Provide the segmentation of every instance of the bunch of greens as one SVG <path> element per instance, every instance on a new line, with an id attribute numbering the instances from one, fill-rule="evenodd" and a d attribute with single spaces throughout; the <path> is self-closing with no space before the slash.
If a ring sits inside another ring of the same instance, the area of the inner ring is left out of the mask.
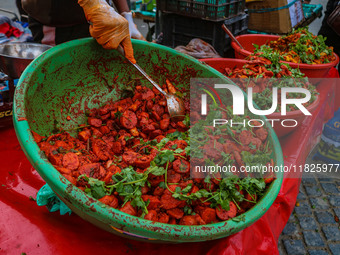
<path id="1" fill-rule="evenodd" d="M 289 55 L 296 53 L 299 57 L 302 63 L 311 64 L 316 63 L 313 61 L 318 60 L 324 56 L 332 56 L 333 52 L 332 48 L 328 47 L 325 42 L 327 38 L 321 35 L 317 36 L 313 35 L 312 33 L 308 31 L 308 27 L 304 27 L 302 28 L 294 29 L 291 33 L 281 38 L 283 40 L 287 39 L 289 42 L 289 38 L 297 34 L 301 37 L 295 41 L 291 41 L 286 47 L 284 54 L 284 56 Z M 330 62 L 328 58 L 324 58 L 322 63 L 328 63 Z"/>
<path id="2" fill-rule="evenodd" d="M 261 46 L 254 44 L 255 49 L 253 55 L 259 54 L 260 57 L 263 57 L 271 61 L 271 65 L 265 65 L 265 66 L 268 71 L 272 71 L 274 75 L 274 77 L 279 73 L 282 71 L 281 65 L 285 65 L 292 74 L 291 77 L 294 78 L 300 78 L 304 77 L 304 74 L 297 68 L 293 68 L 288 65 L 288 64 L 280 62 L 285 60 L 284 59 L 284 58 L 282 54 L 281 54 L 277 51 L 273 51 L 273 50 L 270 46 L 266 45 L 261 45 Z"/>
<path id="3" fill-rule="evenodd" d="M 150 167 L 143 173 L 136 172 L 134 168 L 130 166 L 121 170 L 122 171 L 112 176 L 113 184 L 108 185 L 104 182 L 97 179 L 91 178 L 84 175 L 79 176 L 78 180 L 82 179 L 87 182 L 85 192 L 95 198 L 99 199 L 106 195 L 110 195 L 117 191 L 119 196 L 124 198 L 122 206 L 124 206 L 127 202 L 131 201 L 131 205 L 142 210 L 142 217 L 148 213 L 147 207 L 149 202 L 142 199 L 142 193 L 141 189 L 146 185 L 151 188 L 151 186 L 148 180 L 149 175 L 160 176 L 167 174 L 167 170 L 164 166 L 174 161 L 175 157 L 184 151 L 188 154 L 190 153 L 190 146 L 187 146 L 184 150 L 180 148 L 163 149 L 168 141 L 179 140 L 184 140 L 189 144 L 188 132 L 180 132 L 176 131 L 176 132 L 169 134 L 158 143 L 154 140 L 148 141 L 142 145 L 156 145 L 152 147 L 158 150 L 158 154 L 150 164 Z"/>
<path id="4" fill-rule="evenodd" d="M 272 87 L 277 87 L 279 92 L 281 88 L 289 88 L 287 87 L 296 88 L 307 88 L 311 94 L 311 98 L 307 105 L 307 106 L 313 103 L 316 99 L 318 94 L 319 94 L 316 90 L 315 86 L 309 83 L 307 76 L 302 78 L 294 79 L 278 79 L 272 82 Z M 257 106 L 261 109 L 269 109 L 272 105 L 272 97 L 273 97 L 271 88 L 266 87 L 261 93 L 253 93 L 253 99 Z M 286 98 L 299 98 L 303 95 L 300 93 L 295 93 L 289 92 Z M 287 105 L 287 111 L 298 110 L 297 105 Z M 279 112 L 281 111 L 280 98 L 279 99 L 279 104 L 275 111 Z"/>
<path id="5" fill-rule="evenodd" d="M 145 173 L 139 173 L 134 170 L 132 166 L 122 169 L 121 173 L 116 173 L 112 178 L 114 184 L 108 185 L 104 182 L 97 179 L 87 177 L 86 175 L 82 175 L 78 177 L 78 181 L 81 177 L 87 182 L 87 186 L 84 192 L 97 199 L 99 199 L 106 195 L 110 195 L 114 192 L 118 192 L 119 196 L 124 197 L 123 206 L 128 202 L 131 201 L 131 205 L 140 209 L 143 211 L 143 216 L 148 213 L 147 207 L 148 205 L 148 201 L 143 201 L 141 188 L 146 185 L 151 186 L 147 181 L 149 174 L 157 176 L 163 175 L 165 173 L 165 169 L 161 167 L 157 167 L 156 165 L 151 165 Z"/>
<path id="6" fill-rule="evenodd" d="M 190 184 L 182 190 L 178 187 L 178 189 L 173 192 L 173 197 L 178 199 L 187 201 L 188 205 L 192 203 L 192 201 L 199 200 L 203 203 L 210 202 L 212 208 L 215 208 L 220 205 L 222 209 L 229 210 L 229 202 L 233 201 L 239 210 L 238 202 L 248 201 L 246 202 L 256 203 L 255 199 L 251 201 L 245 198 L 241 191 L 243 190 L 250 194 L 255 194 L 260 197 L 264 194 L 265 189 L 266 185 L 263 178 L 252 178 L 250 177 L 240 178 L 235 175 L 231 175 L 227 178 L 222 178 L 219 182 L 219 188 L 215 191 L 205 189 L 201 189 L 194 193 L 188 194 L 188 191 L 190 191 L 192 184 Z M 203 181 L 208 184 L 211 183 L 211 179 L 212 178 L 209 174 Z"/>

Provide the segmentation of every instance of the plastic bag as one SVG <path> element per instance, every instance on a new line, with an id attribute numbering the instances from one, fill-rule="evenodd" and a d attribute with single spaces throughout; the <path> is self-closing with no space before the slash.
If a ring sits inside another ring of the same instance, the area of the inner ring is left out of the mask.
<path id="1" fill-rule="evenodd" d="M 46 206 L 50 212 L 54 212 L 60 210 L 60 214 L 63 215 L 67 213 L 71 214 L 72 211 L 59 199 L 50 187 L 46 184 L 38 191 L 36 201 L 39 207 L 40 206 Z"/>
<path id="2" fill-rule="evenodd" d="M 332 164 L 340 164 L 340 107 L 335 113 L 333 118 L 328 121 L 325 125 L 321 136 L 321 140 L 318 145 L 317 153 L 313 156 L 313 160 L 320 160 Z"/>
<path id="3" fill-rule="evenodd" d="M 178 46 L 174 49 L 180 52 L 191 56 L 198 59 L 209 58 L 221 58 L 213 47 L 213 46 L 206 42 L 200 39 L 196 38 L 191 40 L 187 46 Z"/>

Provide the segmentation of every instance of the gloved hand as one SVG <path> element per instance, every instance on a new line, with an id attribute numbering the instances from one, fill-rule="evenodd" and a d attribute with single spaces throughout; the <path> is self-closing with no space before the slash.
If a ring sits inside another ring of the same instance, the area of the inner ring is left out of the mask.
<path id="1" fill-rule="evenodd" d="M 105 0 L 78 0 L 78 4 L 82 7 L 85 13 L 86 18 L 90 23 L 90 32 L 91 36 L 95 38 L 97 42 L 107 49 L 116 49 L 120 44 L 124 49 L 125 55 L 131 62 L 136 63 L 133 54 L 133 50 L 129 32 L 129 25 L 127 20 L 120 15 L 111 7 L 107 4 Z"/>
<path id="2" fill-rule="evenodd" d="M 130 37 L 134 39 L 142 40 L 146 41 L 146 40 L 137 28 L 136 24 L 134 23 L 133 18 L 132 12 L 122 12 L 121 15 L 128 21 L 129 25 L 129 27 Z"/>

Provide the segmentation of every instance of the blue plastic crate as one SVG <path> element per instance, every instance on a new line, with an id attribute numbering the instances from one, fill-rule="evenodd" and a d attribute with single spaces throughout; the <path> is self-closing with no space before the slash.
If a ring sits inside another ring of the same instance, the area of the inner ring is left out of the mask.
<path id="1" fill-rule="evenodd" d="M 131 11 L 135 13 L 139 13 L 144 16 L 154 19 L 156 18 L 156 8 L 154 8 L 151 10 L 143 10 L 142 5 L 143 5 L 142 0 L 138 0 L 140 1 L 133 2 L 131 5 Z"/>
<path id="2" fill-rule="evenodd" d="M 305 19 L 309 19 L 310 18 L 314 15 L 319 16 L 317 15 L 321 14 L 323 7 L 321 4 L 315 4 L 317 5 L 311 4 L 303 4 L 303 10 Z"/>

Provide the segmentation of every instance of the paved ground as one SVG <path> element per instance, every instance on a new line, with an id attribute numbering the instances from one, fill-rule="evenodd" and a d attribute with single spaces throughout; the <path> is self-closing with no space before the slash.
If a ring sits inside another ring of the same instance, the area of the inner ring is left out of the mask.
<path id="1" fill-rule="evenodd" d="M 340 227 L 339 223 L 340 213 L 340 180 L 339 176 L 316 176 L 309 176 L 310 178 L 303 178 L 302 181 L 295 208 L 282 234 L 279 239 L 279 250 L 281 255 L 302 255 L 306 254 L 313 255 L 318 255 L 331 254 L 336 255 L 340 254 Z M 306 163 L 313 163 L 311 156 L 307 159 Z M 315 149 L 311 154 L 314 155 Z"/>

